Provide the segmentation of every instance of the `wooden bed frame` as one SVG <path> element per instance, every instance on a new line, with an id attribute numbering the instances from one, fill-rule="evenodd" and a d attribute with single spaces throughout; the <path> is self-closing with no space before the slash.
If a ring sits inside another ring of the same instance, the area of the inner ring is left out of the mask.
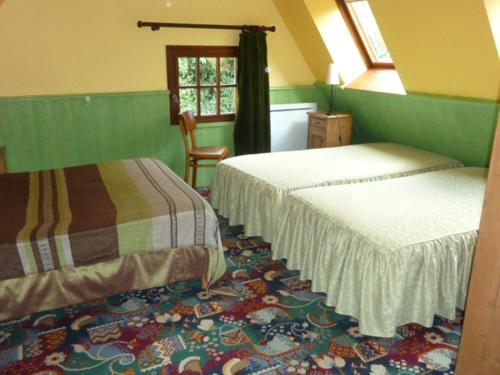
<path id="1" fill-rule="evenodd" d="M 500 206 L 498 198 L 500 194 L 500 113 L 499 115 L 493 149 L 491 157 L 485 200 L 471 275 L 462 336 L 461 340 L 456 371 L 456 375 L 495 374 L 500 374 L 500 336 L 498 332 L 500 321 Z"/>

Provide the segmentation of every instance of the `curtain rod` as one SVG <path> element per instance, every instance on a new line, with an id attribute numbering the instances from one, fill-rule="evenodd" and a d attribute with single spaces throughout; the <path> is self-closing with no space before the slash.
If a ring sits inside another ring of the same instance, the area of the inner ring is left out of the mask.
<path id="1" fill-rule="evenodd" d="M 185 28 L 193 28 L 216 29 L 222 29 L 239 30 L 266 31 L 275 32 L 276 28 L 275 26 L 271 26 L 245 25 L 225 25 L 203 24 L 174 23 L 147 22 L 143 21 L 138 21 L 136 25 L 140 28 L 145 27 L 151 27 L 151 30 L 156 31 L 162 27 Z"/>

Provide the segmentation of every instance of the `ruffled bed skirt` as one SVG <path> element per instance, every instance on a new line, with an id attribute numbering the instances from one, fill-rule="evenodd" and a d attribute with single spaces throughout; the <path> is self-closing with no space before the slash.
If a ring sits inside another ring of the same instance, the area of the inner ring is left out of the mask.
<path id="1" fill-rule="evenodd" d="M 312 291 L 327 293 L 325 304 L 336 307 L 336 312 L 352 316 L 359 320 L 359 329 L 362 334 L 383 337 L 393 337 L 398 326 L 412 322 L 428 327 L 432 326 L 435 314 L 454 320 L 457 307 L 463 309 L 465 305 L 469 277 L 477 235 L 477 231 L 452 235 L 426 242 L 415 244 L 390 252 L 365 239 L 347 228 L 340 227 L 328 217 L 306 205 L 292 202 L 298 200 L 288 197 L 283 210 L 289 216 L 301 220 L 281 220 L 276 241 L 273 245 L 273 259 L 287 258 L 287 268 L 300 270 L 301 280 L 312 280 Z"/>
<path id="2" fill-rule="evenodd" d="M 216 169 L 211 189 L 210 202 L 212 206 L 223 216 L 229 219 L 229 225 L 244 225 L 244 231 L 247 236 L 260 236 L 268 242 L 272 240 L 276 222 L 273 223 L 274 214 L 279 208 L 286 192 L 228 165 L 219 164 Z"/>

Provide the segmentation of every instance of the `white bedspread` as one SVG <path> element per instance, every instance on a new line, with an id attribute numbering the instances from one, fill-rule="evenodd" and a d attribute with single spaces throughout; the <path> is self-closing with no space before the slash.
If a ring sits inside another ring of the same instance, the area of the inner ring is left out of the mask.
<path id="1" fill-rule="evenodd" d="M 435 313 L 454 320 L 456 307 L 464 308 L 471 263 L 481 216 L 486 180 L 486 168 L 457 168 L 395 179 L 352 185 L 313 188 L 297 191 L 285 197 L 273 252 L 273 259 L 287 258 L 287 268 L 300 270 L 302 279 L 312 279 L 312 290 L 327 293 L 326 304 L 337 307 L 335 311 L 359 318 L 360 331 L 368 335 L 392 337 L 397 326 L 410 322 L 415 322 L 431 327 Z"/>
<path id="2" fill-rule="evenodd" d="M 330 148 L 249 155 L 230 158 L 218 164 L 211 189 L 211 202 L 213 207 L 218 209 L 221 214 L 228 218 L 231 225 L 244 224 L 246 235 L 259 235 L 268 241 L 273 241 L 282 201 L 287 193 L 301 188 L 330 185 L 348 184 L 396 177 L 452 167 L 463 166 L 460 162 L 445 156 L 398 144 L 388 143 L 377 143 Z"/>

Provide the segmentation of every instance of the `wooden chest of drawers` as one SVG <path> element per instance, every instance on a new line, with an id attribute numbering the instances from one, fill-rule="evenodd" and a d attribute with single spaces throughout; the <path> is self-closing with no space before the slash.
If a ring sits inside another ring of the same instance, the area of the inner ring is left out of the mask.
<path id="1" fill-rule="evenodd" d="M 334 115 L 328 115 L 324 112 L 309 112 L 308 138 L 308 148 L 312 148 L 333 147 L 351 144 L 352 132 L 352 116 L 348 114 L 344 114 L 338 113 Z"/>

